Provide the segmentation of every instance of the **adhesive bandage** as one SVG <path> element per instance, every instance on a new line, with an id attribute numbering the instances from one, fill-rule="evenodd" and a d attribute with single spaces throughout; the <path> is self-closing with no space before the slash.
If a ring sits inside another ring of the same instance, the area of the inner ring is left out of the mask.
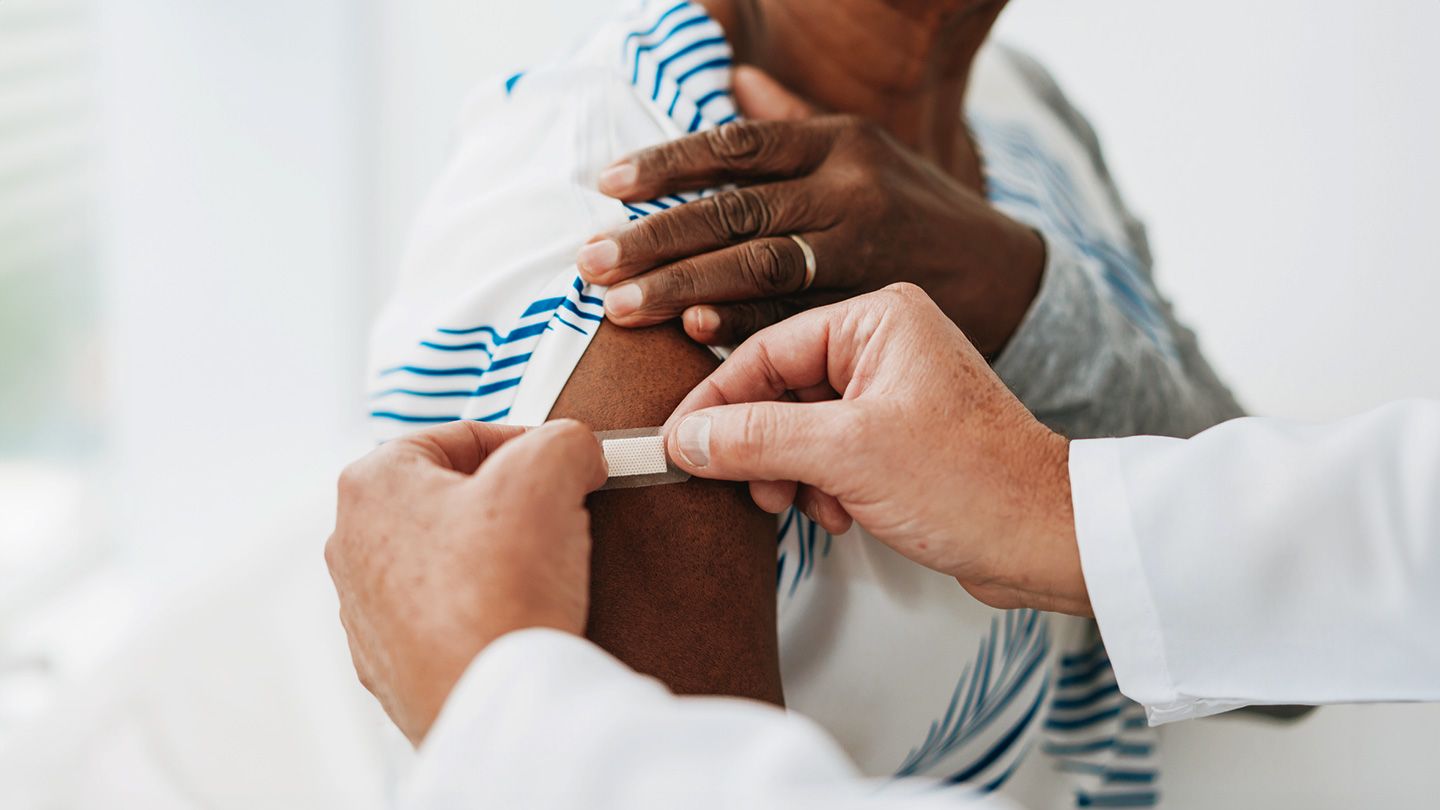
<path id="1" fill-rule="evenodd" d="M 596 437 L 601 443 L 603 453 L 608 466 L 609 476 L 602 490 L 655 486 L 682 482 L 689 479 L 690 475 L 671 464 L 666 455 L 662 427 L 643 428 L 596 432 Z"/>

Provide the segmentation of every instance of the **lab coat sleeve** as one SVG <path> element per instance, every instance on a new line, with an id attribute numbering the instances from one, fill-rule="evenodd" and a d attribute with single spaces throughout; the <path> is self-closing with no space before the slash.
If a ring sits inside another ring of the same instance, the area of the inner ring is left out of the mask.
<path id="1" fill-rule="evenodd" d="M 1073 442 L 1070 464 L 1077 536 L 1088 591 L 1121 691 L 1146 707 L 1152 723 L 1196 717 L 1251 704 L 1373 702 L 1440 700 L 1440 495 L 1440 402 L 1401 402 L 1331 425 L 1307 425 L 1268 419 L 1237 419 L 1187 440 L 1146 437 Z"/>
<path id="2" fill-rule="evenodd" d="M 842 808 L 953 808 L 958 805 L 985 808 L 1009 807 L 992 798 L 974 798 L 972 803 L 930 783 L 863 782 L 837 745 L 811 721 L 766 705 L 729 698 L 675 697 L 654 680 L 640 676 L 584 639 L 549 630 L 529 630 L 507 635 L 478 656 L 457 685 L 421 749 L 416 768 L 402 794 L 401 807 L 411 810 L 456 810 L 501 807 L 645 810 L 649 808 Z"/>

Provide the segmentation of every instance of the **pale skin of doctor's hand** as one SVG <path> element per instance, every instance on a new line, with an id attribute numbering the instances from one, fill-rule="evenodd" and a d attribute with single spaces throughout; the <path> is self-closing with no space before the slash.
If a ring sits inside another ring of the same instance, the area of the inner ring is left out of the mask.
<path id="1" fill-rule="evenodd" d="M 560 420 L 534 429 L 455 422 L 391 441 L 348 467 L 340 478 L 337 524 L 324 553 L 339 596 L 341 618 L 359 678 L 414 745 L 424 739 L 450 692 L 474 657 L 499 636 L 522 628 L 547 627 L 579 635 L 584 632 L 589 600 L 590 523 L 584 497 L 605 482 L 606 471 L 601 449 L 592 432 L 576 421 Z"/>
<path id="2" fill-rule="evenodd" d="M 678 407 L 666 426 L 667 452 L 676 464 L 697 476 L 751 482 L 752 497 L 761 508 L 777 513 L 794 503 L 832 533 L 841 533 L 856 520 L 878 539 L 918 563 L 956 578 L 975 597 L 997 608 L 1030 607 L 1087 616 L 1091 613 L 1075 538 L 1068 470 L 1068 442 L 1039 423 L 997 378 L 974 346 L 919 287 L 902 283 L 849 301 L 809 311 L 760 332 L 742 345 Z"/>
<path id="3" fill-rule="evenodd" d="M 903 145 L 877 125 L 856 116 L 822 115 L 756 68 L 742 67 L 734 72 L 735 96 L 749 119 L 663 144 L 622 159 L 600 175 L 600 191 L 630 203 L 734 182 L 740 187 L 641 218 L 614 232 L 598 235 L 580 252 L 576 265 L 587 282 L 611 285 L 604 301 L 609 321 L 624 327 L 648 326 L 679 317 L 689 337 L 708 345 L 732 345 L 791 314 L 904 281 L 920 285 L 988 357 L 998 352 L 1015 332 L 1038 290 L 1047 251 L 1039 234 L 994 209 L 983 195 Z M 812 286 L 805 290 L 806 255 L 788 235 L 799 234 L 813 248 L 817 267 Z"/>

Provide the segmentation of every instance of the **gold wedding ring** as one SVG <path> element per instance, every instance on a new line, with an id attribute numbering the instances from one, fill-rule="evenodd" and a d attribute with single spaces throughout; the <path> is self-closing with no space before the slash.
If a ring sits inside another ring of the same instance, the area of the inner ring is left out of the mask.
<path id="1" fill-rule="evenodd" d="M 808 290 L 814 282 L 817 266 L 816 257 L 813 249 L 805 239 L 798 235 L 792 233 L 790 237 L 799 246 L 804 256 L 806 272 L 805 279 L 799 291 Z"/>

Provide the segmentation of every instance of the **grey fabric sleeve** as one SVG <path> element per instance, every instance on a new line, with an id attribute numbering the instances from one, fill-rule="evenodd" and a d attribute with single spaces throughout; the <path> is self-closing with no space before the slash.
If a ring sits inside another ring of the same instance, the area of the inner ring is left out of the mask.
<path id="1" fill-rule="evenodd" d="M 1186 437 L 1244 413 L 1242 408 L 1202 355 L 1195 334 L 1176 319 L 1171 304 L 1156 294 L 1164 330 L 1168 330 L 1172 351 L 1166 351 L 1121 312 L 1097 273 L 1085 268 L 1094 259 L 1080 254 L 1059 240 L 1047 239 L 1047 260 L 1038 295 L 1014 336 L 996 361 L 995 371 L 1042 421 L 1074 439 L 1143 434 Z M 1084 117 L 1070 105 L 1050 75 L 1031 58 L 1007 48 L 1005 52 L 1038 96 L 1087 150 L 1114 206 L 1125 218 L 1127 234 L 1146 284 L 1154 285 L 1152 261 L 1144 227 L 1126 208 L 1104 162 L 1096 135 Z"/>

